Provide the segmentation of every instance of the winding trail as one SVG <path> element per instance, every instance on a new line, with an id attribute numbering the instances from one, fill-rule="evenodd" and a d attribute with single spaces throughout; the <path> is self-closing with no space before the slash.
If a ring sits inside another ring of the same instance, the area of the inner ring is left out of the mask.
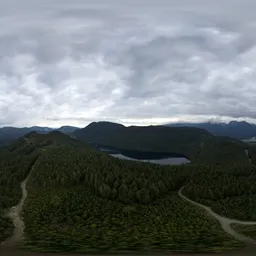
<path id="1" fill-rule="evenodd" d="M 22 196 L 18 204 L 19 205 L 14 206 L 8 210 L 7 211 L 5 215 L 5 216 L 10 218 L 12 220 L 14 227 L 13 235 L 9 238 L 1 243 L 0 246 L 8 247 L 12 247 L 20 244 L 23 242 L 24 234 L 24 223 L 21 215 L 25 200 L 26 200 L 27 195 L 27 191 L 26 186 L 29 179 L 34 168 L 35 164 L 35 162 L 25 180 L 21 183 Z M 28 144 L 31 143 L 25 136 L 24 139 Z"/>
<path id="2" fill-rule="evenodd" d="M 249 150 L 247 149 L 246 148 L 245 153 L 249 161 L 249 163 L 252 163 L 252 161 L 249 155 Z"/>
<path id="3" fill-rule="evenodd" d="M 13 222 L 14 226 L 14 231 L 12 237 L 9 238 L 0 245 L 5 246 L 12 247 L 21 243 L 22 243 L 23 239 L 24 231 L 24 223 L 21 215 L 24 203 L 27 196 L 27 192 L 26 185 L 29 179 L 34 168 L 34 166 L 33 166 L 30 171 L 30 172 L 26 178 L 21 184 L 22 193 L 22 197 L 18 204 L 10 209 L 7 213 L 6 216 L 10 218 Z"/>
<path id="4" fill-rule="evenodd" d="M 228 234 L 232 236 L 238 240 L 245 243 L 247 245 L 252 245 L 250 244 L 256 245 L 256 241 L 242 234 L 236 232 L 231 226 L 231 224 L 251 225 L 256 225 L 256 222 L 248 221 L 242 221 L 221 216 L 218 214 L 212 211 L 210 207 L 204 205 L 194 201 L 182 194 L 182 190 L 184 189 L 184 185 L 178 192 L 178 195 L 183 199 L 189 202 L 194 205 L 204 209 L 205 210 L 214 218 L 219 221 L 220 224 L 224 231 Z"/>

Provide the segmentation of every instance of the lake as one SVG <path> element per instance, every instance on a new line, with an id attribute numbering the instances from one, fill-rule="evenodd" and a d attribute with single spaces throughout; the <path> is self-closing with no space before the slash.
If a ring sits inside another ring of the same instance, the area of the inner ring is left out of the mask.
<path id="1" fill-rule="evenodd" d="M 127 160 L 135 161 L 146 162 L 162 165 L 177 165 L 186 164 L 191 163 L 189 162 L 191 161 L 184 157 L 174 157 L 159 159 L 136 159 L 125 156 L 121 154 L 109 154 L 112 156 L 120 159 Z"/>
<path id="2" fill-rule="evenodd" d="M 119 159 L 135 161 L 146 162 L 162 165 L 177 165 L 186 164 L 190 163 L 190 161 L 186 156 L 179 153 L 169 152 L 157 152 L 127 149 L 122 149 L 114 147 L 104 145 L 94 144 L 91 143 L 91 147 L 92 146 L 98 150 L 107 153 L 111 156 Z"/>

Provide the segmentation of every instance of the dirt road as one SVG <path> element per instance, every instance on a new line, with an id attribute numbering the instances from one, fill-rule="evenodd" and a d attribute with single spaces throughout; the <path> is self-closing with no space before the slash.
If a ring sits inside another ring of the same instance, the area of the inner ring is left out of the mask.
<path id="1" fill-rule="evenodd" d="M 256 241 L 255 241 L 251 238 L 247 237 L 242 234 L 237 233 L 236 231 L 232 229 L 231 224 L 253 225 L 256 225 L 256 222 L 248 221 L 242 221 L 221 216 L 211 210 L 211 208 L 194 201 L 193 201 L 182 194 L 182 190 L 185 188 L 183 186 L 179 191 L 178 193 L 181 198 L 189 202 L 194 205 L 204 209 L 205 210 L 214 218 L 220 222 L 221 226 L 225 232 L 234 237 L 238 240 L 243 242 L 248 245 L 255 245 L 256 247 Z M 256 252 L 255 250 L 255 254 L 256 256 Z"/>
<path id="2" fill-rule="evenodd" d="M 252 163 L 252 161 L 249 155 L 249 150 L 247 149 L 246 148 L 245 153 L 249 161 L 249 163 Z"/>
<path id="3" fill-rule="evenodd" d="M 21 183 L 22 195 L 22 197 L 18 205 L 11 208 L 7 213 L 7 217 L 8 217 L 12 220 L 14 225 L 14 229 L 13 236 L 8 239 L 1 244 L 1 246 L 12 247 L 17 245 L 18 244 L 22 243 L 23 239 L 24 229 L 24 223 L 22 218 L 21 215 L 24 203 L 27 196 L 27 192 L 26 185 L 29 178 L 34 167 L 33 166 L 29 174 L 25 180 Z"/>

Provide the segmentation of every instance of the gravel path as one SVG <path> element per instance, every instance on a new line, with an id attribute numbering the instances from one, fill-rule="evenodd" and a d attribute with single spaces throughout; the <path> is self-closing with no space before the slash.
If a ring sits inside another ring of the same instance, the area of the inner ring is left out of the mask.
<path id="1" fill-rule="evenodd" d="M 22 243 L 23 239 L 24 231 L 24 223 L 21 215 L 24 203 L 27 196 L 27 192 L 26 185 L 29 179 L 34 168 L 35 164 L 34 165 L 31 169 L 30 172 L 26 178 L 21 184 L 22 196 L 18 204 L 19 205 L 14 206 L 7 211 L 6 216 L 7 217 L 8 217 L 12 220 L 14 227 L 13 235 L 1 244 L 1 246 L 8 247 L 13 247 L 18 245 Z M 30 141 L 26 138 L 24 137 L 25 140 L 29 145 Z"/>
<path id="2" fill-rule="evenodd" d="M 242 234 L 238 233 L 234 230 L 232 229 L 231 224 L 253 225 L 256 225 L 256 222 L 248 221 L 242 221 L 234 219 L 227 218 L 219 215 L 211 210 L 211 208 L 207 206 L 201 204 L 191 200 L 184 195 L 183 196 L 182 191 L 184 188 L 183 186 L 179 191 L 178 193 L 181 198 L 189 202 L 194 205 L 204 209 L 205 210 L 214 218 L 218 220 L 222 227 L 225 232 L 234 237 L 238 240 L 245 243 L 245 244 L 250 245 L 255 244 L 256 246 L 256 241 L 251 238 L 247 237 Z M 255 254 L 256 256 L 256 252 L 255 250 Z"/>
<path id="3" fill-rule="evenodd" d="M 13 236 L 9 238 L 1 244 L 3 245 L 1 246 L 6 246 L 11 247 L 19 244 L 22 243 L 23 239 L 24 229 L 24 223 L 22 218 L 21 215 L 24 203 L 27 196 L 27 191 L 26 186 L 27 182 L 29 179 L 32 171 L 34 167 L 33 166 L 29 174 L 25 180 L 21 183 L 22 195 L 22 197 L 18 205 L 13 207 L 8 211 L 7 216 L 8 217 L 12 220 L 14 225 L 14 229 Z"/>
<path id="4" fill-rule="evenodd" d="M 245 151 L 246 156 L 248 157 L 249 163 L 252 163 L 252 161 L 249 155 L 249 152 L 247 148 Z"/>

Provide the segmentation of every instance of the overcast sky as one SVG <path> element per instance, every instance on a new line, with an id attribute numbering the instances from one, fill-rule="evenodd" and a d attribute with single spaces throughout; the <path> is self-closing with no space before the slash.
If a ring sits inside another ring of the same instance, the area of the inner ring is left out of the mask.
<path id="1" fill-rule="evenodd" d="M 250 0 L 123 0 L 0 0 L 0 126 L 10 125 L 16 126 L 46 125 L 55 127 L 66 124 L 80 126 L 86 126 L 90 121 L 106 120 L 120 122 L 127 124 L 154 124 L 172 121 L 199 121 L 211 119 L 224 120 L 238 119 L 252 121 L 256 121 L 256 0 Z"/>

